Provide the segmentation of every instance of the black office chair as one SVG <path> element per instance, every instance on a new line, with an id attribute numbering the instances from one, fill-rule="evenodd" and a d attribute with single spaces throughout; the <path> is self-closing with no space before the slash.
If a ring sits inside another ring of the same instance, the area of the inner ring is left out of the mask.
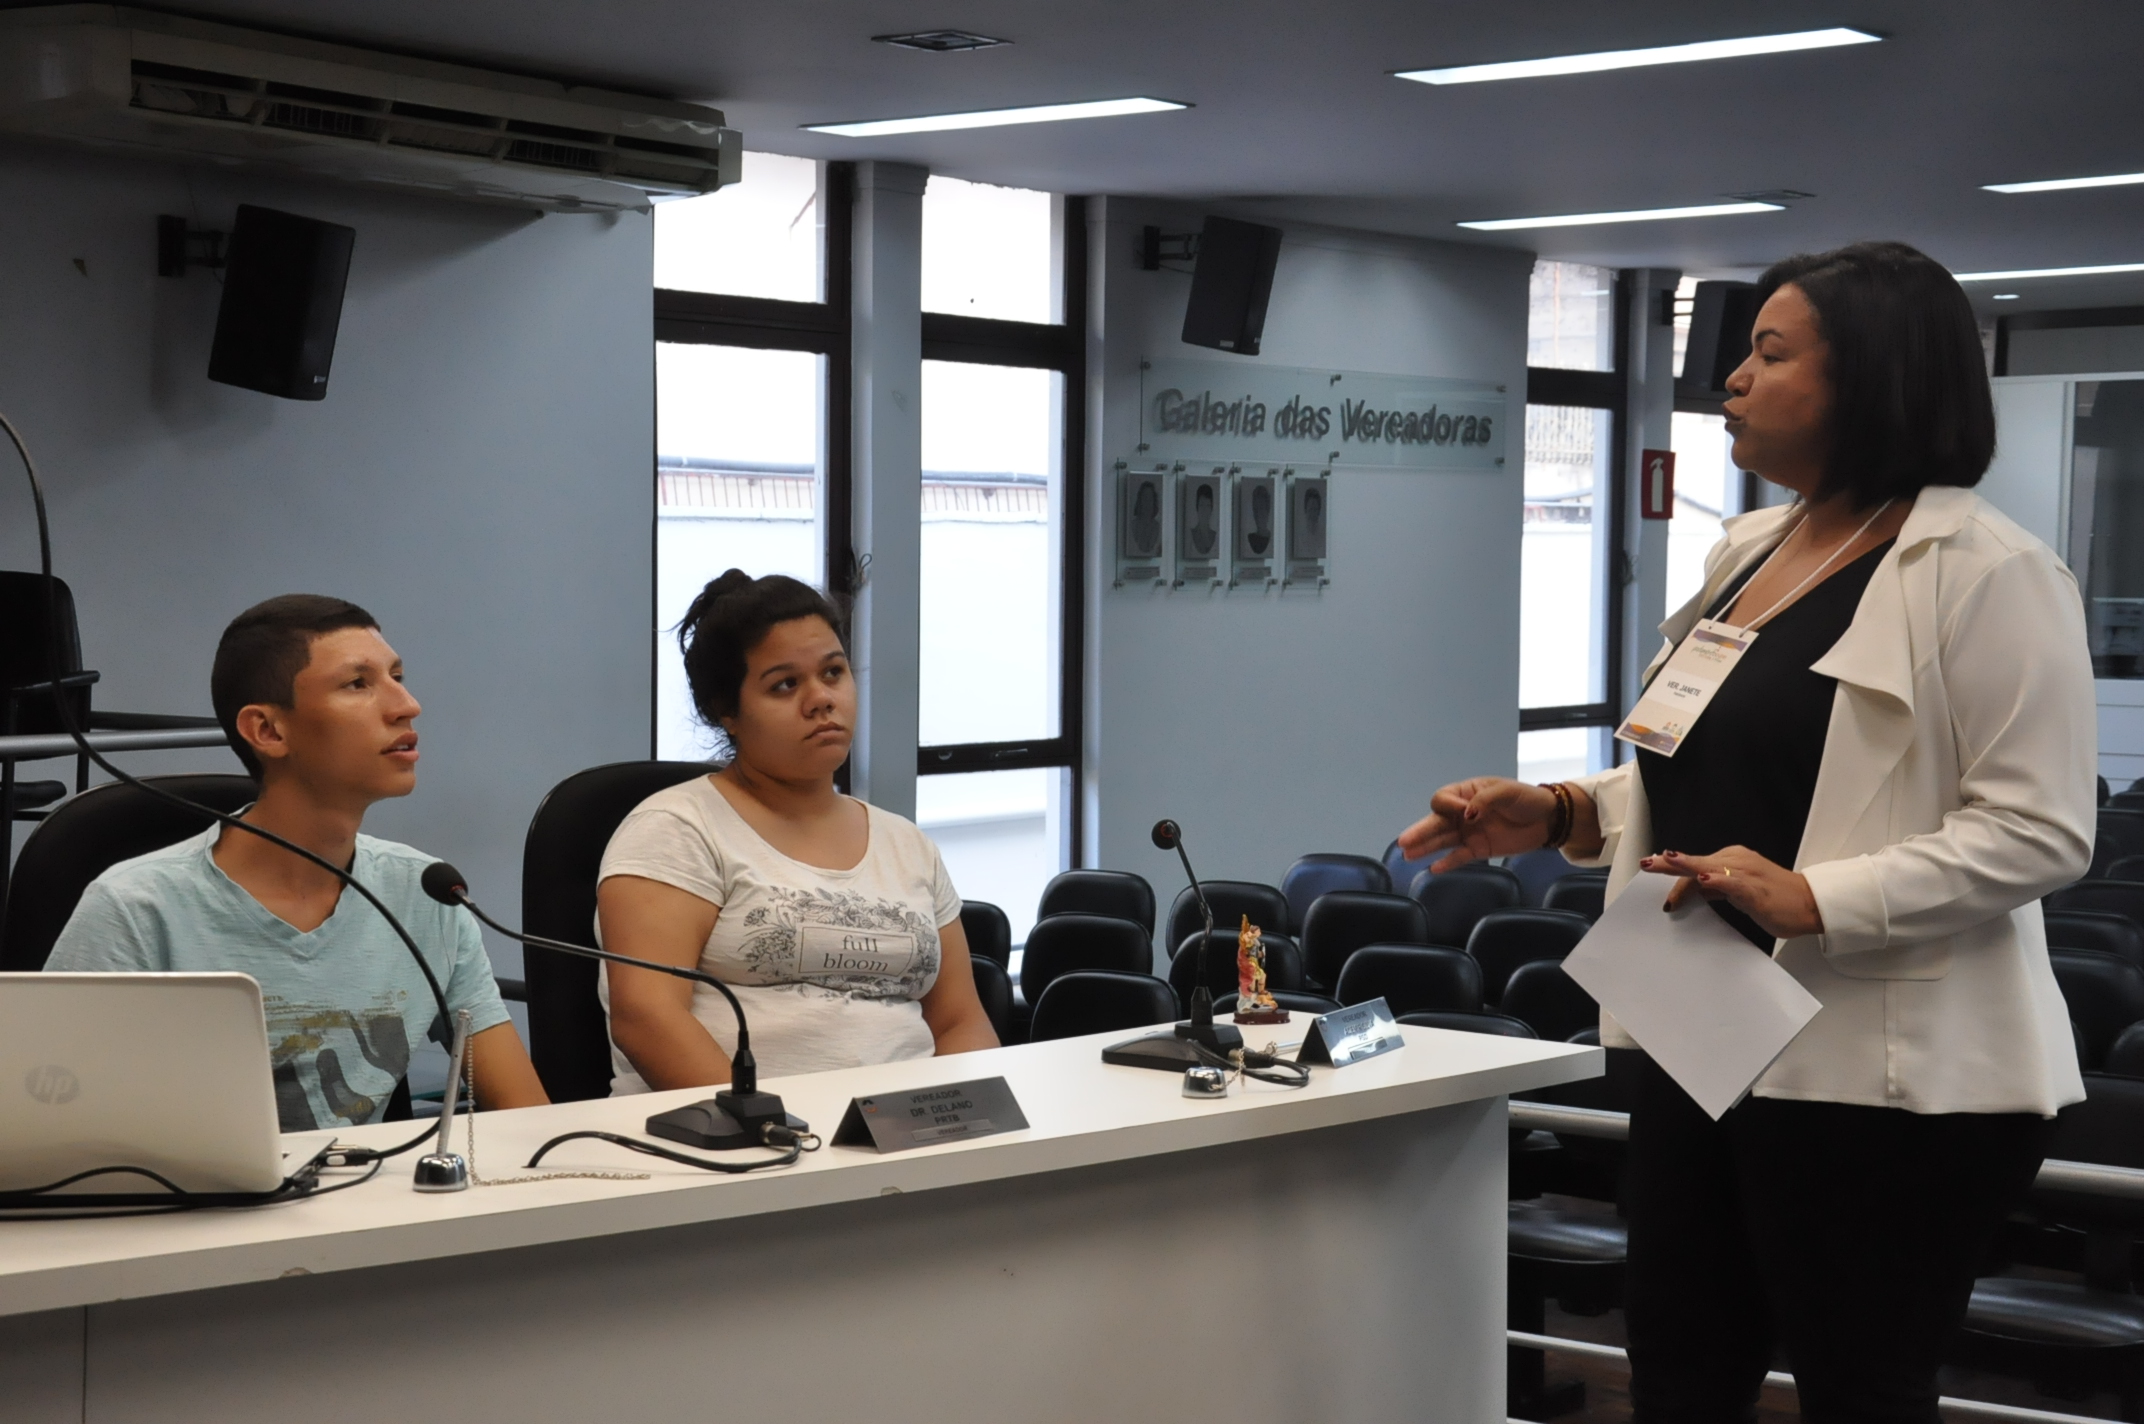
<path id="1" fill-rule="evenodd" d="M 1287 1010 L 1298 1019 L 1316 1017 L 1339 1011 L 1343 1006 L 1332 997 L 1301 991 L 1283 991 L 1269 990 L 1278 1007 Z M 1233 992 L 1215 1001 L 1214 1010 L 1217 1021 L 1227 1022 L 1235 1011 L 1238 996 Z M 1263 1032 L 1260 1026 L 1245 1026 L 1246 1037 Z M 1262 1044 L 1263 1038 L 1254 1041 Z"/>
<path id="2" fill-rule="evenodd" d="M 2097 805 L 2101 807 L 2108 805 L 2111 798 L 2109 784 L 2104 776 L 2095 776 Z M 2139 783 L 2132 783 L 2131 790 L 2139 789 Z M 2139 780 L 2144 783 L 2144 778 Z"/>
<path id="3" fill-rule="evenodd" d="M 2101 808 L 2127 810 L 2144 810 L 2144 791 L 2130 789 L 2106 796 L 2100 802 Z M 2106 786 L 2103 777 L 2100 786 Z"/>
<path id="4" fill-rule="evenodd" d="M 1156 920 L 1156 899 L 1149 883 L 1134 872 L 1074 869 L 1055 875 L 1044 888 L 1038 905 L 1037 920 L 1068 912 L 1112 917 L 1141 925 L 1151 940 Z"/>
<path id="5" fill-rule="evenodd" d="M 1542 849 L 1506 857 L 1503 867 L 1517 876 L 1524 893 L 1523 905 L 1537 907 L 1543 905 L 1549 892 L 1558 882 L 1573 875 L 1589 873 L 1565 858 L 1561 851 Z"/>
<path id="6" fill-rule="evenodd" d="M 1199 965 L 1204 962 L 1207 988 L 1215 997 L 1236 992 L 1238 985 L 1237 967 L 1238 932 L 1216 929 L 1203 962 L 1198 953 L 1205 936 L 1203 929 L 1185 937 L 1172 957 L 1167 981 L 1187 1006 L 1198 981 Z M 1267 934 L 1261 940 L 1266 953 L 1267 987 L 1271 991 L 1300 989 L 1304 980 L 1300 949 L 1286 936 Z"/>
<path id="7" fill-rule="evenodd" d="M 1030 1010 L 1037 1006 L 1052 981 L 1063 974 L 1080 971 L 1104 971 L 1147 975 L 1154 964 L 1150 930 L 1128 919 L 1071 911 L 1039 919 L 1026 940 L 1018 983 L 1022 1000 Z"/>
<path id="8" fill-rule="evenodd" d="M 1539 1036 L 1528 1025 L 1510 1016 L 1488 1011 L 1473 1013 L 1426 1011 L 1397 1016 L 1397 1021 L 1402 1024 L 1523 1039 L 1535 1039 Z"/>
<path id="9" fill-rule="evenodd" d="M 2144 855 L 2124 855 L 2110 861 L 2107 865 L 2104 874 L 2096 878 L 2115 881 L 2144 882 Z"/>
<path id="10" fill-rule="evenodd" d="M 1521 964 L 1512 972 L 1502 992 L 1500 1010 L 1529 1024 L 1543 1040 L 1568 1041 L 1584 1031 L 1597 1029 L 1600 1011 L 1597 1002 L 1566 973 L 1560 963 L 1538 960 Z"/>
<path id="11" fill-rule="evenodd" d="M 1278 888 L 1254 882 L 1215 880 L 1200 882 L 1214 914 L 1214 930 L 1228 934 L 1232 945 L 1245 917 L 1265 933 L 1267 943 L 1291 933 L 1288 902 Z M 1168 915 L 1165 945 L 1179 947 L 1188 936 L 1204 930 L 1204 922 L 1197 899 L 1188 886 L 1176 898 Z"/>
<path id="12" fill-rule="evenodd" d="M 1412 861 L 1407 859 L 1401 850 L 1399 842 L 1395 837 L 1386 847 L 1380 858 L 1386 869 L 1389 883 L 1393 886 L 1403 886 L 1411 884 L 1415 875 L 1428 864 L 1428 860 Z"/>
<path id="13" fill-rule="evenodd" d="M 1477 1013 L 1482 1007 L 1480 968 L 1464 951 L 1438 946 L 1374 944 L 1362 947 L 1349 956 L 1339 974 L 1334 996 L 1346 1007 L 1383 997 L 1395 1017 L 1420 1012 Z"/>
<path id="14" fill-rule="evenodd" d="M 2144 930 L 2144 882 L 2093 879 L 2079 881 L 2047 895 L 2043 900 L 2043 912 L 2068 913 L 2074 911 L 2095 912 L 2124 916 Z"/>
<path id="15" fill-rule="evenodd" d="M 2097 911 L 2049 911 L 2044 912 L 2046 939 L 2050 949 L 2088 950 L 2113 954 L 2144 967 L 2144 927 L 2123 915 Z"/>
<path id="16" fill-rule="evenodd" d="M 1412 881 L 1407 894 L 1423 906 L 1427 916 L 1429 943 L 1463 948 L 1478 921 L 1492 912 L 1525 906 L 1527 896 L 1518 876 L 1508 869 L 1479 862 L 1440 875 L 1424 869 Z"/>
<path id="17" fill-rule="evenodd" d="M 1298 940 L 1303 953 L 1305 984 L 1321 993 L 1335 986 L 1348 956 L 1368 944 L 1429 944 L 1428 917 L 1419 903 L 1407 897 L 1367 891 L 1334 890 L 1321 895 L 1309 906 Z"/>
<path id="18" fill-rule="evenodd" d="M 2119 956 L 2086 950 L 2054 950 L 2049 952 L 2053 971 L 2067 1003 L 2070 1018 L 2080 1032 L 2083 1044 L 2081 1066 L 2085 1072 L 2097 1072 L 2120 1032 L 2144 1018 L 2144 969 Z"/>
<path id="19" fill-rule="evenodd" d="M 972 958 L 990 960 L 1009 970 L 1011 950 L 1011 931 L 1009 918 L 998 905 L 982 901 L 964 901 L 960 919 Z"/>
<path id="20" fill-rule="evenodd" d="M 970 954 L 976 993 L 1002 1045 L 1016 1042 L 1013 986 L 1007 970 L 995 960 Z"/>
<path id="21" fill-rule="evenodd" d="M 616 828 L 639 803 L 659 791 L 712 771 L 708 763 L 637 761 L 597 766 L 565 778 L 544 797 L 532 818 L 524 843 L 521 918 L 525 933 L 579 945 L 593 945 L 598 875 L 602 854 Z M 596 993 L 600 966 L 594 961 L 530 947 L 524 951 L 532 1061 L 554 1103 L 601 1098 L 610 1093 L 612 1062 L 607 1019 Z"/>
<path id="22" fill-rule="evenodd" d="M 2108 873 L 2114 863 L 2125 858 L 2144 856 L 2144 810 L 2117 809 L 2110 806 L 2098 811 L 2094 855 L 2086 879 L 2109 878 Z"/>
<path id="23" fill-rule="evenodd" d="M 1590 923 L 1576 913 L 1558 910 L 1515 909 L 1496 911 L 1480 920 L 1468 941 L 1467 950 L 1482 966 L 1485 1001 L 1499 1009 L 1506 984 L 1520 965 L 1539 960 L 1561 961 L 1591 929 Z"/>
<path id="24" fill-rule="evenodd" d="M 1597 922 L 1604 911 L 1608 872 L 1604 870 L 1582 870 L 1565 876 L 1552 885 L 1542 901 L 1542 908 L 1562 910 L 1583 915 L 1590 922 Z"/>
<path id="25" fill-rule="evenodd" d="M 2103 1389 L 2117 1393 L 2122 1420 L 2144 1421 L 2144 1299 L 2138 1295 L 2135 1268 L 2137 1235 L 2144 1226 L 2144 1201 L 2068 1192 L 2035 1186 L 2029 1198 L 2030 1215 L 2078 1237 L 2075 1262 L 2083 1281 L 1991 1276 L 1976 1281 L 1953 1363 L 2030 1380 L 2040 1393 L 2080 1401 Z M 2062 1110 L 2048 1152 L 2049 1158 L 2144 1169 L 2144 1082 L 2087 1073 L 2085 1101 Z"/>
<path id="26" fill-rule="evenodd" d="M 1281 887 L 1289 908 L 1289 931 L 1302 940 L 1311 906 L 1323 894 L 1339 891 L 1390 894 L 1394 885 L 1383 863 L 1364 856 L 1340 853 L 1309 853 L 1297 859 L 1284 874 Z"/>
<path id="27" fill-rule="evenodd" d="M 18 854 L 16 883 L 6 909 L 4 937 L 0 937 L 0 970 L 29 973 L 41 969 L 87 885 L 111 866 L 197 835 L 213 823 L 211 817 L 178 807 L 128 785 L 114 782 L 98 786 L 65 803 L 35 827 Z M 226 813 L 234 813 L 255 799 L 258 790 L 251 778 L 242 775 L 198 774 L 145 777 L 148 783 Z"/>
<path id="28" fill-rule="evenodd" d="M 1180 1013 L 1175 994 L 1164 981 L 1149 974 L 1086 970 L 1066 972 L 1053 979 L 1035 1005 L 1029 1041 L 1040 1042 L 1102 1032 L 1131 1030 L 1174 1021 Z"/>
<path id="29" fill-rule="evenodd" d="M 2135 1023 L 2122 1030 L 2108 1049 L 2102 1062 L 2101 1072 L 2106 1075 L 2131 1079 L 2144 1080 L 2144 1023 Z"/>

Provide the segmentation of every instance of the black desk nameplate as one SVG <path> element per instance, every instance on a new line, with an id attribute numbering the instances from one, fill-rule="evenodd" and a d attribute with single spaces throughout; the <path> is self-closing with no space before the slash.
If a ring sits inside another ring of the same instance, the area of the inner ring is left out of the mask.
<path id="1" fill-rule="evenodd" d="M 1027 1129 L 1029 1124 L 1004 1078 L 995 1077 L 912 1091 L 852 1099 L 830 1142 L 838 1146 L 871 1146 L 883 1154 Z"/>
<path id="2" fill-rule="evenodd" d="M 1381 997 L 1312 1019 L 1296 1061 L 1302 1064 L 1342 1067 L 1404 1047 L 1404 1040 L 1385 999 Z"/>

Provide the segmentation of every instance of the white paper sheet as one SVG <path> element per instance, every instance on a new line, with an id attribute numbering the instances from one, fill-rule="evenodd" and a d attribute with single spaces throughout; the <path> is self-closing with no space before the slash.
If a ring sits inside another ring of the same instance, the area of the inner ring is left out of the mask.
<path id="1" fill-rule="evenodd" d="M 1735 1104 L 1819 1010 L 1822 1005 L 1768 955 L 1750 943 L 1696 896 L 1671 915 L 1661 909 L 1679 878 L 1641 872 L 1616 899 L 1562 965 L 1565 969 L 1714 1120 Z"/>

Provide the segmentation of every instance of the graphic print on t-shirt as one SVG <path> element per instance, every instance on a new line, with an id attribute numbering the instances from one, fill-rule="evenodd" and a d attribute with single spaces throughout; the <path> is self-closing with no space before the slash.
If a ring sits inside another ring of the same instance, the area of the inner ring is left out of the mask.
<path id="1" fill-rule="evenodd" d="M 776 905 L 754 907 L 743 917 L 749 932 L 738 952 L 760 983 L 803 982 L 836 992 L 877 999 L 920 998 L 939 961 L 937 932 L 928 919 L 896 901 L 869 898 L 855 892 L 770 885 L 764 892 Z"/>
<path id="2" fill-rule="evenodd" d="M 379 996 L 368 1009 L 357 1012 L 334 1006 L 296 1003 L 272 998 L 263 1001 L 271 1046 L 272 1075 L 281 1129 L 287 1133 L 369 1122 L 408 1070 L 411 1054 L 399 993 Z"/>

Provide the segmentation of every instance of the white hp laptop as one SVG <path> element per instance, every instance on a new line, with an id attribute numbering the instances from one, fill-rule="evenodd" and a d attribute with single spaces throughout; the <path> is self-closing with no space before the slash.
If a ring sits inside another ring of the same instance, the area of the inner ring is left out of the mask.
<path id="1" fill-rule="evenodd" d="M 143 1166 L 194 1192 L 269 1192 L 330 1139 L 287 1142 L 280 1136 L 260 989 L 252 977 L 238 973 L 0 973 L 0 1192 L 37 1187 L 92 1167 Z M 159 1192 L 158 1184 L 136 1174 L 92 1177 L 70 1191 L 107 1194 Z"/>

